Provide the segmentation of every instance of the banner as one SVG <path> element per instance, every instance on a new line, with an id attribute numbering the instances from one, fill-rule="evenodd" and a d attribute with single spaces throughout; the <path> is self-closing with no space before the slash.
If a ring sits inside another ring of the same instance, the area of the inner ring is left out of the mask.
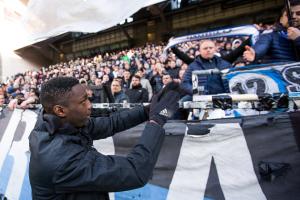
<path id="1" fill-rule="evenodd" d="M 133 199 L 148 200 L 180 200 L 185 199 L 194 200 L 221 200 L 225 199 L 262 200 L 277 200 L 285 199 L 294 200 L 299 199 L 300 193 L 299 187 L 300 183 L 300 128 L 299 124 L 300 112 L 273 114 L 233 119 L 210 120 L 185 124 L 178 121 L 171 121 L 165 125 L 167 135 L 151 179 L 147 185 L 138 189 L 110 194 L 111 198 L 117 200 Z M 31 193 L 28 175 L 28 162 L 30 154 L 28 144 L 28 136 L 35 123 L 37 115 L 33 110 L 16 110 L 12 112 L 5 110 L 0 114 L 0 198 L 6 197 L 10 200 L 23 199 L 31 199 Z M 126 155 L 136 143 L 144 128 L 144 124 L 135 127 L 104 140 L 95 141 L 94 145 L 100 153 Z"/>
<path id="2" fill-rule="evenodd" d="M 241 67 L 233 68 L 229 70 L 230 71 L 223 76 L 229 81 L 230 92 L 236 94 L 259 94 L 268 93 L 270 94 L 277 93 L 300 92 L 300 62 L 296 63 L 269 65 L 256 65 Z"/>

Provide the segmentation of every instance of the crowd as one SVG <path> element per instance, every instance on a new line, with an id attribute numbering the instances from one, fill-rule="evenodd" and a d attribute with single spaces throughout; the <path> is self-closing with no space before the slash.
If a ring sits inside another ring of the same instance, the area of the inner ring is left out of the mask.
<path id="1" fill-rule="evenodd" d="M 271 58 L 270 61 L 295 61 L 296 59 L 292 47 L 298 47 L 300 33 L 299 29 L 288 26 L 286 13 L 285 9 L 274 26 L 256 26 L 262 32 L 256 45 L 252 47 L 248 46 L 249 42 L 248 38 L 242 37 L 218 38 L 213 40 L 213 52 L 206 52 L 212 54 L 211 56 L 204 55 L 207 50 L 201 50 L 201 42 L 197 41 L 192 41 L 180 44 L 173 48 L 169 49 L 167 58 L 162 56 L 165 44 L 147 44 L 143 46 L 115 52 L 101 54 L 88 58 L 79 58 L 42 68 L 38 71 L 28 71 L 24 73 L 20 73 L 0 84 L 0 105 L 7 104 L 10 109 L 19 108 L 27 108 L 39 102 L 38 98 L 41 84 L 52 78 L 60 76 L 65 76 L 74 77 L 80 80 L 80 83 L 86 85 L 87 92 L 92 103 L 120 103 L 124 102 L 133 103 L 140 103 L 149 102 L 152 96 L 157 93 L 168 83 L 172 81 L 180 83 L 189 82 L 191 78 L 187 76 L 186 70 L 198 59 L 195 69 L 201 65 L 201 69 L 218 68 L 219 63 L 209 64 L 202 64 L 207 60 L 211 61 L 213 57 L 228 63 L 220 67 L 225 68 L 241 66 L 251 63 L 264 61 L 265 57 Z M 297 27 L 300 20 L 296 11 L 292 16 Z M 216 92 L 208 92 L 212 94 Z"/>
<path id="2" fill-rule="evenodd" d="M 42 83 L 52 78 L 60 76 L 70 76 L 75 77 L 81 81 L 79 82 L 86 85 L 91 102 L 96 103 L 106 103 L 110 102 L 119 103 L 126 101 L 132 103 L 138 103 L 149 102 L 152 96 L 157 93 L 170 81 L 182 82 L 184 74 L 189 65 L 180 59 L 171 51 L 169 51 L 167 59 L 163 58 L 162 56 L 165 45 L 161 44 L 156 45 L 152 44 L 147 44 L 143 47 L 139 47 L 117 52 L 107 53 L 90 58 L 79 58 L 72 60 L 45 67 L 38 71 L 28 71 L 24 73 L 20 73 L 9 79 L 5 83 L 1 83 L 0 98 L 4 98 L 3 103 L 10 104 L 11 108 L 19 107 L 24 109 L 31 103 L 37 103 L 38 99 L 38 92 Z M 240 45 L 242 41 L 240 38 L 220 38 L 214 41 L 219 55 L 228 54 Z M 178 45 L 178 49 L 194 60 L 199 54 L 199 41 L 193 41 Z"/>
<path id="3" fill-rule="evenodd" d="M 1 83 L 0 97 L 2 104 L 9 104 L 11 108 L 19 107 L 26 108 L 33 103 L 38 103 L 38 93 L 42 83 L 47 81 L 52 78 L 60 76 L 65 76 L 76 77 L 81 83 L 86 85 L 90 99 L 92 103 L 120 103 L 124 101 L 132 103 L 138 103 L 149 102 L 152 96 L 160 91 L 169 81 L 182 82 L 184 74 L 189 65 L 180 59 L 170 50 L 166 59 L 161 56 L 165 45 L 161 44 L 156 45 L 152 44 L 147 44 L 143 47 L 139 47 L 117 52 L 107 53 L 90 58 L 79 58 L 72 60 L 45 67 L 38 71 L 28 71 L 24 73 L 20 73 L 9 79 L 4 83 Z M 221 55 L 228 54 L 243 41 L 238 38 L 221 38 L 215 41 L 217 52 Z M 193 41 L 178 45 L 178 49 L 187 54 L 191 58 L 196 58 L 199 54 L 199 41 Z"/>

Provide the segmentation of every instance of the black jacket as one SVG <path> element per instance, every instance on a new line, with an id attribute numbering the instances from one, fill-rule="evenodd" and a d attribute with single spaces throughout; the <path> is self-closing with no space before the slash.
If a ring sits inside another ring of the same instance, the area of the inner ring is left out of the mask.
<path id="1" fill-rule="evenodd" d="M 133 85 L 132 88 L 126 91 L 126 95 L 128 96 L 130 104 L 131 103 L 144 103 L 148 102 L 148 91 L 140 85 L 135 87 Z"/>
<path id="2" fill-rule="evenodd" d="M 105 199 L 109 199 L 108 192 L 128 190 L 140 187 L 146 184 L 151 175 L 159 153 L 164 137 L 164 130 L 159 126 L 153 123 L 146 124 L 144 131 L 138 143 L 127 157 L 123 157 L 112 155 L 107 156 L 100 153 L 94 149 L 92 140 L 97 140 L 111 136 L 118 132 L 125 130 L 145 121 L 147 117 L 146 113 L 142 107 L 118 113 L 106 118 L 91 118 L 85 127 L 81 129 L 77 129 L 68 124 L 60 125 L 60 119 L 53 115 L 45 114 L 39 116 L 36 126 L 29 136 L 30 148 L 31 154 L 29 168 L 29 174 L 32 191 L 32 196 L 34 200 L 45 199 L 80 199 L 84 200 Z"/>

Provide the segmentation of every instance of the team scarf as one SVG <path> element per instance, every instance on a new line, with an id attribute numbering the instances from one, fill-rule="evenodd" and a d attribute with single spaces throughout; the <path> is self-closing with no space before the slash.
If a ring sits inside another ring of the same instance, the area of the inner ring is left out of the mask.
<path id="1" fill-rule="evenodd" d="M 164 54 L 166 55 L 168 49 L 178 44 L 197 40 L 208 39 L 223 37 L 245 36 L 250 36 L 251 38 L 251 42 L 252 46 L 257 40 L 259 35 L 259 31 L 252 25 L 246 25 L 244 26 L 234 27 L 206 32 L 189 35 L 173 38 L 175 39 L 170 40 L 164 50 Z"/>

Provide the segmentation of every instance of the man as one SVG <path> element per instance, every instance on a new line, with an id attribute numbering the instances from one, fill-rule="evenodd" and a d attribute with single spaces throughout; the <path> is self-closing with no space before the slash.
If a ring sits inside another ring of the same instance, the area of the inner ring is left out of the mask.
<path id="1" fill-rule="evenodd" d="M 179 99 L 178 86 L 171 85 L 154 98 L 150 106 L 149 115 L 146 107 L 138 107 L 127 111 L 119 112 L 109 117 L 90 118 L 91 110 L 91 104 L 87 96 L 84 86 L 79 84 L 78 80 L 72 77 L 58 77 L 48 81 L 42 85 L 40 99 L 44 110 L 40 114 L 34 129 L 31 133 L 29 138 L 30 150 L 31 154 L 29 168 L 29 175 L 32 191 L 32 196 L 34 200 L 45 199 L 80 199 L 84 200 L 103 199 L 109 199 L 108 192 L 121 191 L 140 187 L 146 184 L 151 175 L 164 139 L 164 130 L 162 127 L 167 119 L 167 115 L 160 115 L 162 110 L 166 110 L 168 115 L 172 113 L 178 108 L 177 100 Z M 138 143 L 126 157 L 108 155 L 104 155 L 96 151 L 93 146 L 93 140 L 96 140 L 112 136 L 116 133 L 135 126 L 147 120 L 149 116 L 150 121 L 146 125 L 142 135 Z"/>
<path id="2" fill-rule="evenodd" d="M 141 83 L 141 79 L 138 75 L 134 75 L 132 78 L 132 88 L 126 91 L 126 95 L 128 96 L 130 104 L 131 103 L 144 103 L 148 102 L 148 91 L 144 88 L 142 87 Z"/>
<path id="3" fill-rule="evenodd" d="M 123 91 L 125 92 L 130 88 L 131 80 L 131 75 L 129 71 L 127 70 L 125 70 L 123 74 L 123 81 L 122 79 Z"/>
<path id="4" fill-rule="evenodd" d="M 215 69 L 215 68 L 220 70 L 225 69 L 231 67 L 231 64 L 219 57 L 215 56 L 216 49 L 214 41 L 208 40 L 202 40 L 200 43 L 200 54 L 195 60 L 195 61 L 190 64 L 184 75 L 182 83 L 182 87 L 188 95 L 193 95 L 192 86 L 192 72 L 196 70 L 202 70 Z M 220 75 L 210 75 L 202 77 L 204 76 L 198 78 L 198 84 L 205 87 L 206 94 L 215 94 L 229 92 L 227 87 L 223 83 L 222 79 Z M 187 96 L 186 99 L 191 100 L 191 96 Z"/>
<path id="5" fill-rule="evenodd" d="M 153 93 L 156 94 L 161 90 L 163 85 L 162 82 L 162 74 L 164 70 L 162 64 L 158 62 L 152 65 L 151 66 L 151 70 L 148 75 L 148 78 L 150 82 L 151 86 L 153 90 Z"/>
<path id="6" fill-rule="evenodd" d="M 127 95 L 122 91 L 121 84 L 120 80 L 116 79 L 114 79 L 111 84 L 111 90 L 114 101 L 114 103 L 120 103 L 129 102 L 129 99 Z"/>
<path id="7" fill-rule="evenodd" d="M 142 87 L 146 89 L 148 93 L 148 100 L 152 100 L 151 99 L 153 95 L 153 90 L 149 80 L 145 78 L 145 70 L 144 68 L 140 68 L 136 73 L 136 75 L 140 76 L 141 78 L 140 82 L 141 82 Z"/>
<path id="8" fill-rule="evenodd" d="M 92 92 L 92 97 L 90 99 L 91 102 L 94 103 L 106 103 L 110 102 L 110 93 L 109 88 L 105 85 L 102 84 L 102 80 L 100 78 L 96 78 L 95 81 L 95 85 L 91 85 L 90 88 Z"/>
<path id="9" fill-rule="evenodd" d="M 299 31 L 300 23 L 300 0 L 295 0 L 291 2 L 291 10 L 293 27 L 289 26 L 286 9 L 284 9 L 277 25 L 273 31 L 263 33 L 253 47 L 246 46 L 246 50 L 244 53 L 244 59 L 249 62 L 256 62 L 261 61 L 265 63 L 272 62 L 282 62 L 295 61 L 299 60 L 300 40 L 300 29 Z"/>
<path id="10" fill-rule="evenodd" d="M 172 59 L 168 61 L 168 67 L 166 69 L 167 73 L 170 74 L 171 78 L 176 79 L 178 78 L 180 67 L 177 66 L 175 61 Z"/>
<path id="11" fill-rule="evenodd" d="M 166 73 L 164 73 L 162 77 L 163 88 L 168 84 L 173 81 L 173 80 L 170 74 Z"/>

